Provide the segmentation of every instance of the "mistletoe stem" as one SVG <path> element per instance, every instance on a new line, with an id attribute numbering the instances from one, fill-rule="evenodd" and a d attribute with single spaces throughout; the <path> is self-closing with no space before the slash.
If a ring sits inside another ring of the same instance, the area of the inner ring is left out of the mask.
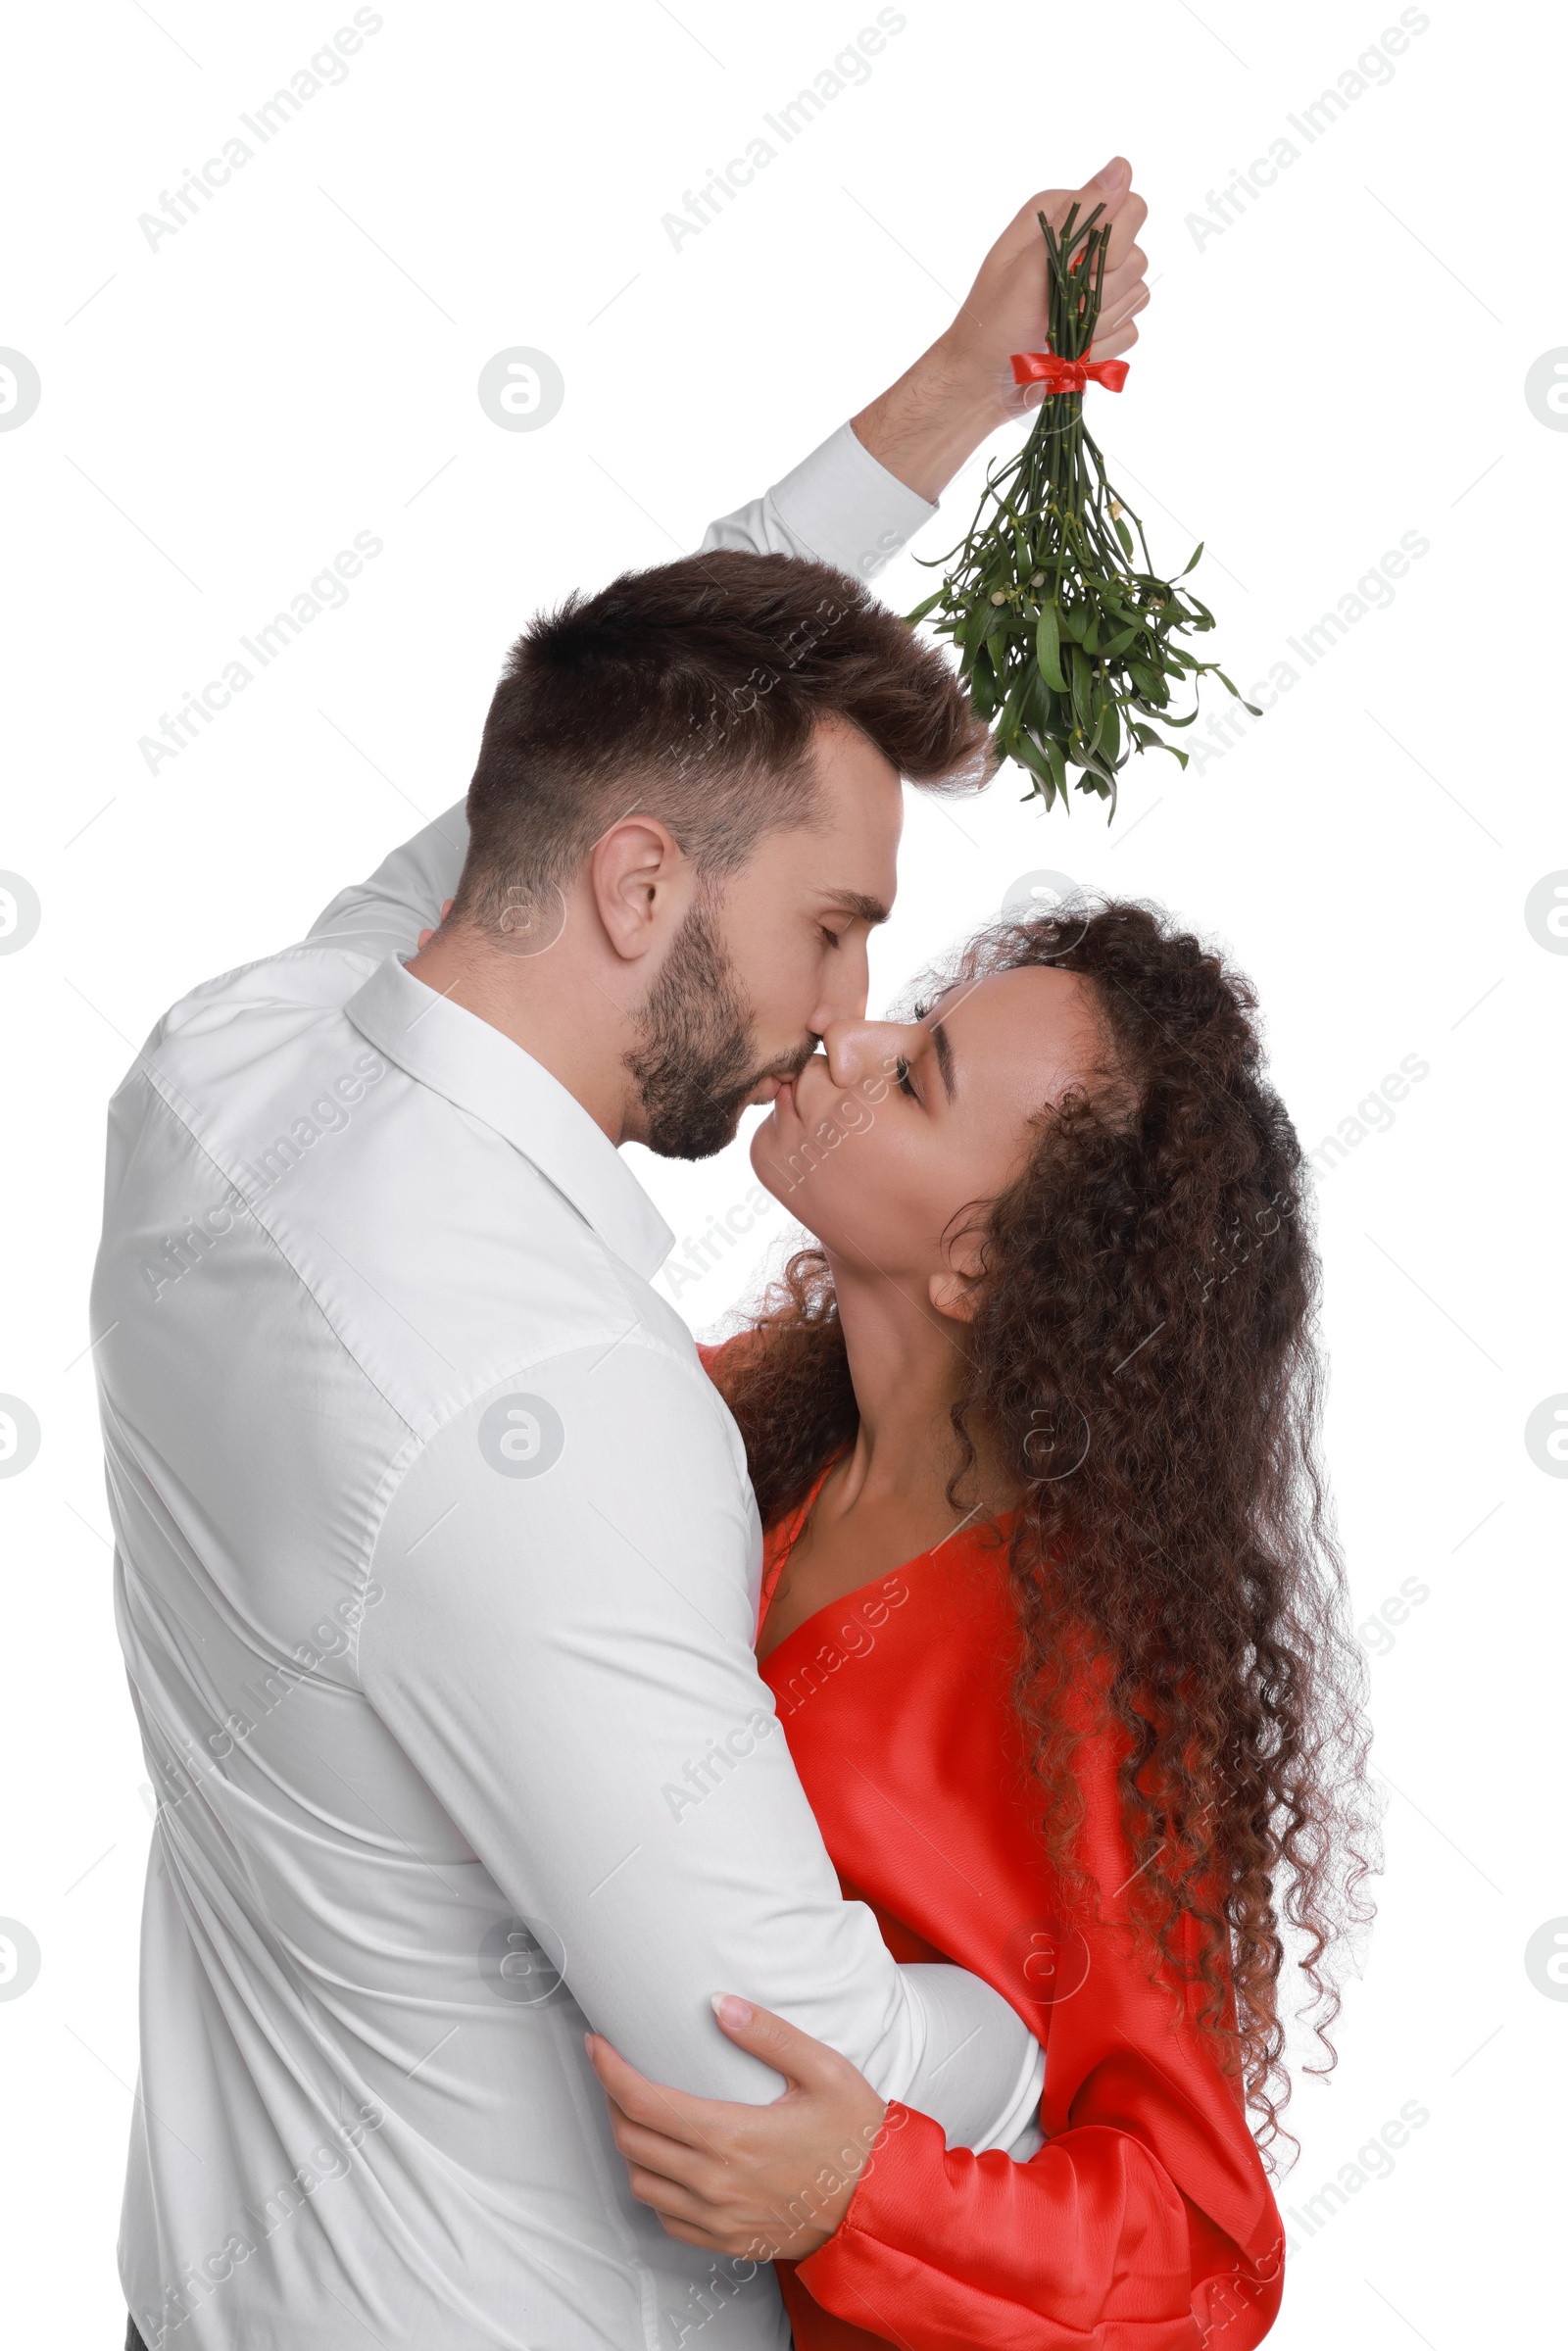
<path id="1" fill-rule="evenodd" d="M 1180 640 L 1213 628 L 1213 614 L 1180 584 L 1201 556 L 1201 542 L 1177 581 L 1155 572 L 1142 519 L 1111 486 L 1101 451 L 1085 425 L 1081 392 L 1046 392 L 1023 449 L 988 477 L 979 507 L 962 543 L 943 560 L 943 584 L 907 619 L 926 620 L 955 643 L 976 710 L 992 722 L 997 749 L 1022 766 L 1048 809 L 1058 797 L 1067 808 L 1068 766 L 1077 768 L 1076 788 L 1115 803 L 1117 774 L 1135 750 L 1163 749 L 1187 765 L 1187 754 L 1157 731 L 1194 723 L 1198 681 L 1212 672 L 1234 696 L 1238 691 L 1216 662 L 1200 661 Z M 1098 205 L 1080 223 L 1075 203 L 1057 232 L 1039 215 L 1049 256 L 1051 351 L 1062 360 L 1081 361 L 1091 349 L 1100 314 L 1109 234 Z M 1171 698 L 1192 680 L 1195 707 L 1177 715 Z"/>

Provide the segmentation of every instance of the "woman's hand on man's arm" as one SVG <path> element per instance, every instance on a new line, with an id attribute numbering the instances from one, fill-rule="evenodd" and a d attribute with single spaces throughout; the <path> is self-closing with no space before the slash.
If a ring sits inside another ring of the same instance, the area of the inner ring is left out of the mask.
<path id="1" fill-rule="evenodd" d="M 701 2098 L 647 2080 L 599 2035 L 587 2035 L 588 2053 L 607 2095 L 616 2144 L 627 2163 L 634 2195 L 657 2212 L 667 2234 L 716 2253 L 759 2261 L 805 2258 L 825 2243 L 838 2228 L 884 2129 L 887 2105 L 851 2062 L 779 2017 L 731 1995 L 712 2003 L 726 2036 L 783 2076 L 789 2088 L 772 2104 L 755 2105 Z"/>
<path id="2" fill-rule="evenodd" d="M 422 953 L 429 942 L 435 935 L 435 926 L 420 929 L 417 935 L 416 952 Z M 439 924 L 444 924 L 455 902 L 450 896 L 443 903 L 440 910 Z"/>

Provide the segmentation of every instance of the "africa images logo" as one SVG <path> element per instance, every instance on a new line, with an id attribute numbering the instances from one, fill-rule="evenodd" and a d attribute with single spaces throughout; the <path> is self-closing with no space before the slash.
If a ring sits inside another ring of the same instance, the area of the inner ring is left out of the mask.
<path id="1" fill-rule="evenodd" d="M 548 1399 L 533 1394 L 516 1393 L 498 1399 L 484 1412 L 478 1427 L 478 1445 L 485 1459 L 499 1474 L 513 1478 L 533 1478 L 543 1475 L 560 1459 L 564 1444 L 564 1429 L 560 1415 Z"/>

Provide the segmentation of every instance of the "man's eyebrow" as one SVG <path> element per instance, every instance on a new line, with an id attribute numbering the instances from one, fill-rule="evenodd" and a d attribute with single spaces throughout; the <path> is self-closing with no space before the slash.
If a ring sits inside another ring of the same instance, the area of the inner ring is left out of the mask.
<path id="1" fill-rule="evenodd" d="M 939 1070 L 949 1104 L 956 1101 L 956 1087 L 953 1052 L 947 1028 L 941 1019 L 930 1022 L 930 1032 Z"/>
<path id="2" fill-rule="evenodd" d="M 846 911 L 864 920 L 871 925 L 881 925 L 890 918 L 890 909 L 880 901 L 862 893 L 846 890 L 832 890 L 824 893 L 826 905 L 836 910 Z"/>

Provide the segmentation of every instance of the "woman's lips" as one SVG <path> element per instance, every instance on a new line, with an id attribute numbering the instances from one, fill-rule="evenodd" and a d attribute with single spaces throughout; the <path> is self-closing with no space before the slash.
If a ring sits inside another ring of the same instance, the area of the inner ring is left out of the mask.
<path id="1" fill-rule="evenodd" d="M 781 1104 L 792 1110 L 795 1105 L 795 1080 L 790 1077 L 770 1076 L 760 1081 L 748 1100 L 753 1106 L 770 1106 L 776 1111 Z"/>
<path id="2" fill-rule="evenodd" d="M 775 1116 L 793 1117 L 798 1121 L 802 1115 L 799 1100 L 799 1088 L 807 1072 L 822 1057 L 814 1055 L 792 1075 L 770 1078 L 763 1082 L 754 1100 L 770 1102 Z"/>

